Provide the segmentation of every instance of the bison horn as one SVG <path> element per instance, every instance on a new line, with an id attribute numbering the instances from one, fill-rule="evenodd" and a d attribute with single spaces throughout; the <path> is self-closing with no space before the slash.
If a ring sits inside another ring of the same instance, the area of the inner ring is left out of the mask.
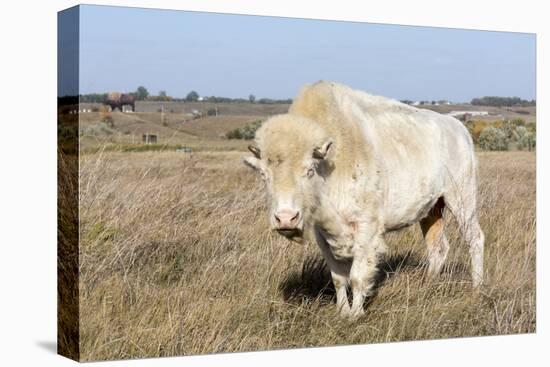
<path id="1" fill-rule="evenodd" d="M 318 159 L 325 159 L 331 147 L 333 142 L 332 139 L 328 139 L 321 147 L 316 147 L 313 151 L 313 155 L 312 153 L 313 158 Z"/>
<path id="2" fill-rule="evenodd" d="M 253 153 L 256 158 L 260 159 L 261 155 L 261 151 L 260 150 L 257 146 L 251 145 L 248 146 L 249 151 Z"/>

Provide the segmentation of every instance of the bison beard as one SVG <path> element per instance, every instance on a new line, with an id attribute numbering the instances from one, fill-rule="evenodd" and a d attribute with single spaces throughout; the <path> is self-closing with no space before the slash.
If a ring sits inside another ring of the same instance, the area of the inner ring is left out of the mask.
<path id="1" fill-rule="evenodd" d="M 301 238 L 303 234 L 301 230 L 296 228 L 292 228 L 294 229 L 277 229 L 276 231 L 281 235 L 291 240 L 297 238 Z"/>

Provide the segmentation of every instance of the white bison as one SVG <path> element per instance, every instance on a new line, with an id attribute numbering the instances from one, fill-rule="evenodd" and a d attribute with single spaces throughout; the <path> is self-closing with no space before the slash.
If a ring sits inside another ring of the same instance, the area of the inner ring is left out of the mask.
<path id="1" fill-rule="evenodd" d="M 443 212 L 447 207 L 454 216 L 469 247 L 473 284 L 475 288 L 482 283 L 484 237 L 478 222 L 476 211 L 476 185 L 477 167 L 472 140 L 466 128 L 457 119 L 423 109 L 418 109 L 387 98 L 372 95 L 335 83 L 323 81 L 304 87 L 289 109 L 289 113 L 272 117 L 257 131 L 254 145 L 248 147 L 254 155 L 246 158 L 245 163 L 261 173 L 271 197 L 270 221 L 272 228 L 282 235 L 297 242 L 316 241 L 330 269 L 337 296 L 337 305 L 342 315 L 357 316 L 362 314 L 365 297 L 371 293 L 378 260 L 385 250 L 384 233 L 419 222 L 426 241 L 430 275 L 439 273 L 450 248 L 444 233 Z M 351 308 L 347 296 L 347 285 L 351 285 L 353 297 Z"/>

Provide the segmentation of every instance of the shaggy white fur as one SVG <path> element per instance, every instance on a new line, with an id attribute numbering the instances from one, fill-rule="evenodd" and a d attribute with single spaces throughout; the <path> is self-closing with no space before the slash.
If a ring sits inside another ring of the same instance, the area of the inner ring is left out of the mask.
<path id="1" fill-rule="evenodd" d="M 362 315 L 364 299 L 371 293 L 378 259 L 385 250 L 384 233 L 420 222 L 428 246 L 429 274 L 437 274 L 441 269 L 449 247 L 443 231 L 443 211 L 446 207 L 454 214 L 470 247 L 473 285 L 478 287 L 482 283 L 484 235 L 478 223 L 476 211 L 476 188 L 477 168 L 472 139 L 463 124 L 454 118 L 403 104 L 397 101 L 368 94 L 333 82 L 319 82 L 304 87 L 286 114 L 272 117 L 257 131 L 255 143 L 250 149 L 255 155 L 246 158 L 245 163 L 259 171 L 266 182 L 272 201 L 270 216 L 273 228 L 277 229 L 277 213 L 296 213 L 292 229 L 285 228 L 284 235 L 295 241 L 316 241 L 330 267 L 337 294 L 337 304 L 341 314 L 353 316 Z M 347 295 L 349 285 L 354 297 L 350 308 Z"/>

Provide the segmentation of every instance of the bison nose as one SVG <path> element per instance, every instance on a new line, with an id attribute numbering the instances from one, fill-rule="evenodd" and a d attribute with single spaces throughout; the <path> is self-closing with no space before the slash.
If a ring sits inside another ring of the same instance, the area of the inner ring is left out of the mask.
<path id="1" fill-rule="evenodd" d="M 291 210 L 285 210 L 277 212 L 274 216 L 277 229 L 292 229 L 296 228 L 297 224 L 299 223 L 300 217 L 300 212 Z"/>

